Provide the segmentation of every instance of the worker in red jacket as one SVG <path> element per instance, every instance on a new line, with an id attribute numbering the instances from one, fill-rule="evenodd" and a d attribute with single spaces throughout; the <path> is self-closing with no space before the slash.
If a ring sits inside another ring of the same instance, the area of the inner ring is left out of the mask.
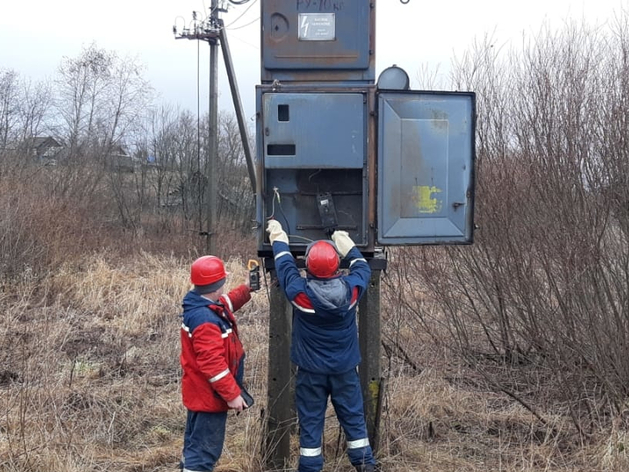
<path id="1" fill-rule="evenodd" d="M 183 371 L 182 390 L 183 404 L 188 409 L 181 466 L 184 472 L 211 472 L 221 455 L 224 442 L 227 412 L 230 408 L 240 412 L 249 406 L 243 397 L 249 398 L 242 386 L 245 353 L 238 337 L 237 325 L 233 313 L 251 299 L 248 281 L 224 295 L 224 286 L 227 275 L 223 261 L 215 256 L 202 256 L 191 265 L 191 281 L 194 287 L 184 298 L 181 331 L 181 363 Z"/>

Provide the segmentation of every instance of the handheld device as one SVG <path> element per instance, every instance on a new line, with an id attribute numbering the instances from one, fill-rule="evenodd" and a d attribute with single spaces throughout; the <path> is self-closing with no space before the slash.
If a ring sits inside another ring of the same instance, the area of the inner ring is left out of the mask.
<path id="1" fill-rule="evenodd" d="M 247 266 L 249 271 L 249 283 L 251 291 L 256 291 L 260 289 L 260 275 L 259 264 L 255 259 L 250 259 Z"/>

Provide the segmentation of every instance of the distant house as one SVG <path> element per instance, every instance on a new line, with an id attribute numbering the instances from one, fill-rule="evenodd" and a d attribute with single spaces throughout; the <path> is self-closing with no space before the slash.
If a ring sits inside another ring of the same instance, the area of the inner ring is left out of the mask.
<path id="1" fill-rule="evenodd" d="M 48 136 L 49 137 L 35 137 L 30 139 L 25 142 L 25 147 L 30 156 L 42 161 L 54 161 L 59 153 L 63 148 L 65 147 L 52 137 Z"/>
<path id="2" fill-rule="evenodd" d="M 129 155 L 124 147 L 120 145 L 114 145 L 110 150 L 107 162 L 109 163 L 111 169 L 113 169 L 119 172 L 134 172 L 136 165 L 136 160 L 133 156 Z"/>

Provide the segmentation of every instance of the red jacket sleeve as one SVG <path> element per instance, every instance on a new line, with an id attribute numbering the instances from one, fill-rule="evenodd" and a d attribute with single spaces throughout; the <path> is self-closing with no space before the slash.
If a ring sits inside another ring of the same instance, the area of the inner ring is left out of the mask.
<path id="1" fill-rule="evenodd" d="M 250 289 L 247 285 L 243 284 L 233 289 L 227 294 L 221 296 L 220 301 L 233 313 L 239 309 L 247 302 L 251 299 L 251 293 Z"/>
<path id="2" fill-rule="evenodd" d="M 192 342 L 197 364 L 201 372 L 206 376 L 211 386 L 224 400 L 228 402 L 236 398 L 241 392 L 239 387 L 235 379 L 229 370 L 225 354 L 224 346 L 220 328 L 212 323 L 204 323 L 195 330 L 192 337 Z"/>

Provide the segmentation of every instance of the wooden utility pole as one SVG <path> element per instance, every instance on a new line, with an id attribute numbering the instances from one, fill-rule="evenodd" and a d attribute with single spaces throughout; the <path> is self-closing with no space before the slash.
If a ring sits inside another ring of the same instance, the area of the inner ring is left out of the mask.
<path id="1" fill-rule="evenodd" d="M 380 322 L 380 292 L 381 270 L 373 270 L 367 290 L 359 302 L 358 316 L 359 342 L 362 360 L 359 369 L 364 404 L 365 418 L 370 443 L 375 454 L 379 447 L 379 428 L 382 397 L 380 371 L 380 345 L 381 341 Z"/>
<path id="2" fill-rule="evenodd" d="M 256 195 L 257 189 L 257 182 L 251 149 L 244 117 L 244 115 L 235 73 L 223 21 L 219 19 L 220 33 L 220 41 L 227 74 L 229 80 L 230 88 L 240 132 L 244 152 L 248 169 L 249 176 L 253 194 Z"/>
<path id="3" fill-rule="evenodd" d="M 290 360 L 290 350 L 292 326 L 292 307 L 279 286 L 275 270 L 271 270 L 269 337 L 269 358 L 268 383 L 268 409 L 266 438 L 264 455 L 269 468 L 273 470 L 284 470 L 290 458 L 290 446 L 291 428 L 296 422 L 294 410 L 294 369 Z"/>

